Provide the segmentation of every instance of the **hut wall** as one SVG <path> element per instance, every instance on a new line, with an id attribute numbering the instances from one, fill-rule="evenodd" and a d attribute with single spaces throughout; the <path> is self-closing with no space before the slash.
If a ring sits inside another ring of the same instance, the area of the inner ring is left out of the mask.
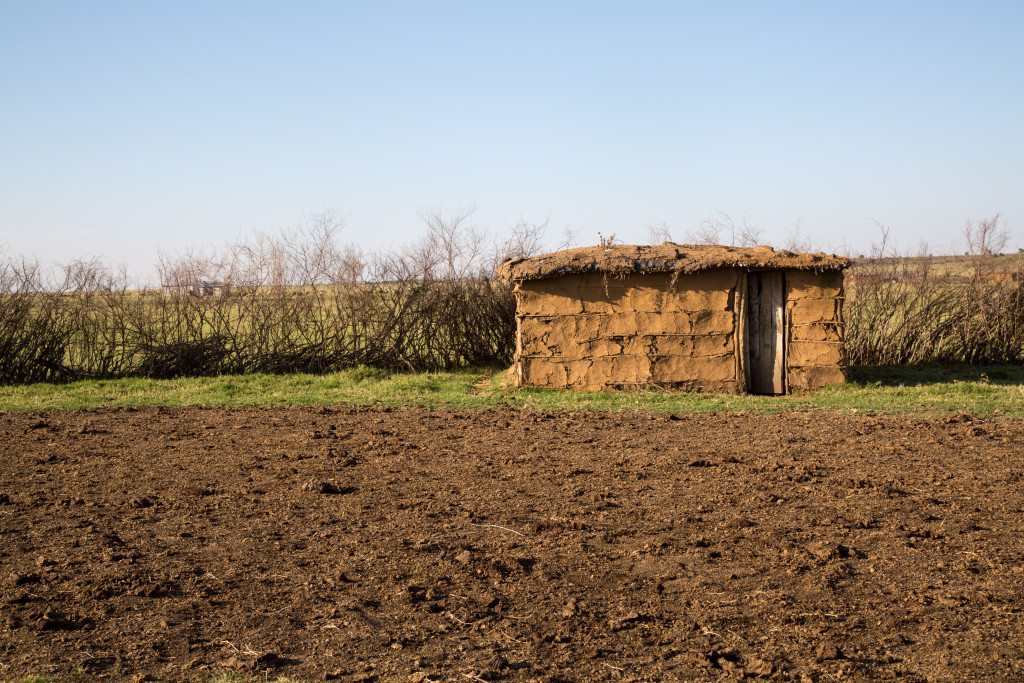
<path id="1" fill-rule="evenodd" d="M 722 392 L 739 391 L 736 340 L 736 296 L 741 274 L 737 269 L 721 269 L 674 277 L 669 273 L 633 274 L 620 278 L 598 274 L 576 274 L 516 284 L 518 333 L 515 378 L 520 385 L 591 390 L 657 385 L 663 387 Z"/>
<path id="2" fill-rule="evenodd" d="M 843 275 L 841 271 L 820 272 L 791 270 L 786 272 L 787 354 L 787 374 L 789 390 L 799 392 L 845 381 L 846 362 L 843 344 L 844 325 L 842 308 L 844 300 Z"/>

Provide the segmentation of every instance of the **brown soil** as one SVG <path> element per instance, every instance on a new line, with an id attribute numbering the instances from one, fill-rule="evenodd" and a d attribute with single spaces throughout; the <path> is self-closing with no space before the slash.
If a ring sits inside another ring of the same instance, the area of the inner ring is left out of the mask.
<path id="1" fill-rule="evenodd" d="M 849 416 L 818 412 L 760 415 L 553 414 L 369 409 L 289 410 L 166 410 L 0 416 L 0 679 L 47 673 L 69 680 L 203 680 L 224 669 L 311 680 L 660 680 L 759 677 L 829 681 L 841 677 L 959 680 L 1024 679 L 1024 528 L 1021 454 L 1024 424 L 1016 421 Z"/>

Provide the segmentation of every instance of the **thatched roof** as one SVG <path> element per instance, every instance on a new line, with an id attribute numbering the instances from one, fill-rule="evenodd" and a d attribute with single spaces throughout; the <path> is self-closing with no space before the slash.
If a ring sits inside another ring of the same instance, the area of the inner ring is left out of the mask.
<path id="1" fill-rule="evenodd" d="M 770 269 L 793 269 L 826 271 L 841 270 L 850 265 L 849 259 L 832 254 L 818 253 L 797 253 L 764 246 L 750 247 L 736 247 L 713 245 L 689 245 L 667 242 L 660 245 L 643 246 L 629 245 L 597 246 L 569 249 L 526 258 L 507 260 L 499 266 L 497 273 L 502 279 L 514 281 L 542 279 L 576 273 L 598 272 L 618 275 L 659 272 L 692 273 L 717 268 Z"/>

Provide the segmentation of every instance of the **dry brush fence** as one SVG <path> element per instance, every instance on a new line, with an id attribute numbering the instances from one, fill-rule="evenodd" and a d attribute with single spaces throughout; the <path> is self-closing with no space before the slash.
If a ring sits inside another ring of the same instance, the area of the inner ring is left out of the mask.
<path id="1" fill-rule="evenodd" d="M 393 370 L 435 370 L 510 364 L 514 349 L 514 298 L 508 287 L 491 276 L 503 257 L 535 252 L 541 227 L 520 223 L 509 242 L 491 244 L 468 223 L 469 214 L 427 217 L 427 238 L 403 250 L 366 255 L 336 240 L 340 222 L 327 213 L 301 228 L 274 236 L 263 236 L 212 255 L 162 258 L 159 267 L 163 290 L 132 290 L 125 275 L 97 261 L 78 261 L 51 272 L 32 261 L 0 257 L 0 383 L 59 382 L 88 378 L 193 376 L 246 373 L 326 372 L 363 365 Z M 848 360 L 857 365 L 941 362 L 1024 363 L 1024 270 L 1021 259 L 998 255 L 989 242 L 971 256 L 942 261 L 887 255 L 883 246 L 871 258 L 858 261 L 848 277 L 846 316 Z"/>
<path id="2" fill-rule="evenodd" d="M 965 255 L 939 258 L 928 256 L 925 247 L 915 256 L 894 254 L 887 250 L 887 230 L 869 258 L 859 259 L 847 274 L 846 341 L 848 360 L 853 365 L 884 365 L 937 363 L 999 364 L 1024 362 L 1024 259 L 1019 255 L 1002 255 L 1008 236 L 996 217 L 965 225 L 964 236 L 969 249 Z"/>
<path id="3" fill-rule="evenodd" d="M 48 273 L 34 260 L 0 260 L 0 383 L 20 383 L 131 376 L 166 377 L 246 373 L 325 372 L 361 365 L 398 370 L 436 370 L 510 363 L 514 341 L 514 299 L 508 287 L 492 278 L 495 261 L 536 243 L 534 234 L 541 226 L 519 225 L 513 240 L 484 248 L 485 240 L 460 216 L 450 219 L 428 216 L 428 237 L 421 242 L 398 252 L 365 255 L 335 240 L 340 223 L 328 215 L 310 225 L 275 236 L 263 236 L 209 256 L 188 255 L 160 260 L 161 290 L 131 290 L 126 277 L 99 262 L 77 262 Z"/>

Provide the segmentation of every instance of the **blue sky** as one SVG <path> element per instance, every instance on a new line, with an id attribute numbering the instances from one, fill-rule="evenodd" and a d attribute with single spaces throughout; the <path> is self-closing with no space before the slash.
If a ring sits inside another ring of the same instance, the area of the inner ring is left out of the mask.
<path id="1" fill-rule="evenodd" d="M 900 244 L 954 248 L 963 221 L 1001 212 L 1015 233 L 1014 248 L 1024 244 L 1024 2 L 715 2 L 629 3 L 53 2 L 0 0 L 0 244 L 53 261 L 87 253 L 128 262 L 137 273 L 153 262 L 157 249 L 221 243 L 256 229 L 274 229 L 329 205 L 348 215 L 348 237 L 368 248 L 410 241 L 420 233 L 419 213 L 427 206 L 476 205 L 478 223 L 498 230 L 520 218 L 551 221 L 550 242 L 568 225 L 590 244 L 599 232 L 644 242 L 651 222 L 664 221 L 678 240 L 717 209 L 762 228 L 767 239 L 781 243 L 797 220 L 821 247 L 865 249 L 874 236 L 874 218 L 890 225 Z"/>

